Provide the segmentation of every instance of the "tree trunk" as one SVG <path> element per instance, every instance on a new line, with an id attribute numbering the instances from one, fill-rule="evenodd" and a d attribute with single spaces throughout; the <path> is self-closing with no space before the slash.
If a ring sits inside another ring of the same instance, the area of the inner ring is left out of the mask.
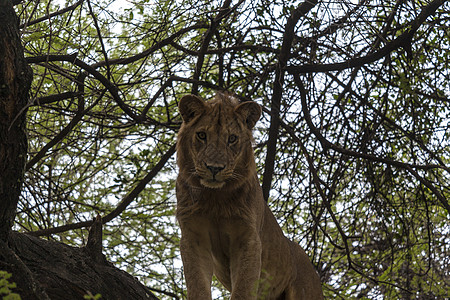
<path id="1" fill-rule="evenodd" d="M 101 299 L 157 299 L 149 290 L 130 275 L 107 262 L 102 253 L 101 240 L 101 221 L 98 217 L 92 228 L 87 246 L 83 248 L 75 248 L 56 242 L 48 241 L 11 231 L 23 181 L 27 154 L 26 119 L 26 110 L 32 77 L 31 69 L 26 64 L 19 34 L 18 21 L 11 0 L 0 0 L 0 270 L 5 270 L 13 274 L 11 281 L 18 285 L 12 292 L 18 293 L 23 300 L 40 299 L 82 299 L 89 293 L 102 295 Z"/>
<path id="2" fill-rule="evenodd" d="M 10 0 L 0 0 L 0 122 L 0 240 L 6 241 L 14 220 L 17 204 L 21 190 L 27 153 L 27 140 L 25 130 L 25 113 L 32 76 L 31 70 L 26 64 L 18 30 L 18 21 L 14 11 Z"/>

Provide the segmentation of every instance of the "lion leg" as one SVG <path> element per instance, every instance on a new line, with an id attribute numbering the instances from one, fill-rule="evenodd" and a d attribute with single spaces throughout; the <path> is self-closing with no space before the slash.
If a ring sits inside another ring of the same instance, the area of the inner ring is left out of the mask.
<path id="1" fill-rule="evenodd" d="M 213 261 L 212 261 L 210 245 L 203 232 L 195 230 L 195 228 L 186 228 L 182 226 L 182 236 L 180 242 L 180 250 L 182 258 L 187 289 L 187 300 L 211 300 L 211 284 L 213 272 Z"/>
<path id="2" fill-rule="evenodd" d="M 286 290 L 285 295 L 285 300 L 322 300 L 323 298 L 322 290 L 320 280 L 318 275 L 305 252 L 298 244 L 291 242 L 291 253 L 293 253 L 295 258 L 295 263 L 297 267 L 296 277 L 294 281 L 292 281 Z"/>
<path id="3" fill-rule="evenodd" d="M 319 291 L 316 287 L 312 286 L 297 285 L 295 286 L 291 286 L 286 289 L 285 293 L 283 293 L 282 297 L 281 297 L 276 300 L 323 300 L 323 297 L 320 289 L 320 293 Z"/>
<path id="4" fill-rule="evenodd" d="M 248 237 L 240 238 L 234 241 L 235 245 L 230 248 L 235 249 L 235 253 L 231 253 L 231 267 L 232 291 L 230 300 L 256 300 L 258 291 L 258 282 L 261 271 L 261 258 L 262 248 L 261 243 L 257 235 L 255 235 Z"/>

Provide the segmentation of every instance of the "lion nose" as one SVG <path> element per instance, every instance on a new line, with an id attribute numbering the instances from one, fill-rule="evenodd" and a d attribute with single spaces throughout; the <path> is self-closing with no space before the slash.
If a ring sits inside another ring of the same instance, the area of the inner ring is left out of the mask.
<path id="1" fill-rule="evenodd" d="M 206 166 L 210 171 L 212 173 L 213 177 L 222 170 L 224 169 L 224 167 L 218 166 L 214 166 L 206 165 Z"/>

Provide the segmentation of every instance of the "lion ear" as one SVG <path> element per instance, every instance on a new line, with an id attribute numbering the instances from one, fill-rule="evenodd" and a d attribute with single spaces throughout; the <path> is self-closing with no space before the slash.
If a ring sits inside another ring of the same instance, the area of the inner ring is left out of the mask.
<path id="1" fill-rule="evenodd" d="M 205 110 L 205 104 L 203 99 L 195 95 L 185 95 L 180 99 L 178 107 L 184 122 L 188 122 L 198 115 L 202 114 Z"/>
<path id="2" fill-rule="evenodd" d="M 259 120 L 262 111 L 260 105 L 255 102 L 251 101 L 247 101 L 249 102 L 244 102 L 240 104 L 235 108 L 235 112 L 240 115 L 243 116 L 249 129 L 252 129 L 255 125 L 258 120 Z"/>

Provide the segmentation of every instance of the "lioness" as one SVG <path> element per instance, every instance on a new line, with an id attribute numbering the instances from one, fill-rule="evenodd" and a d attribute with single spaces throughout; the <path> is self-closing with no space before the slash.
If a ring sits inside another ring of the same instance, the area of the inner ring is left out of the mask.
<path id="1" fill-rule="evenodd" d="M 319 277 L 303 249 L 297 244 L 288 240 L 283 234 L 273 215 L 264 201 L 257 177 L 252 145 L 252 129 L 260 117 L 261 109 L 256 102 L 244 102 L 240 104 L 235 98 L 225 94 L 218 94 L 214 99 L 207 102 L 194 95 L 183 96 L 179 103 L 179 109 L 183 122 L 178 135 L 177 146 L 177 161 L 179 172 L 176 185 L 177 207 L 177 218 L 181 228 L 181 252 L 187 286 L 188 299 L 193 300 L 211 299 L 211 282 L 213 273 L 231 293 L 231 300 L 273 299 L 308 300 L 323 299 Z"/>

